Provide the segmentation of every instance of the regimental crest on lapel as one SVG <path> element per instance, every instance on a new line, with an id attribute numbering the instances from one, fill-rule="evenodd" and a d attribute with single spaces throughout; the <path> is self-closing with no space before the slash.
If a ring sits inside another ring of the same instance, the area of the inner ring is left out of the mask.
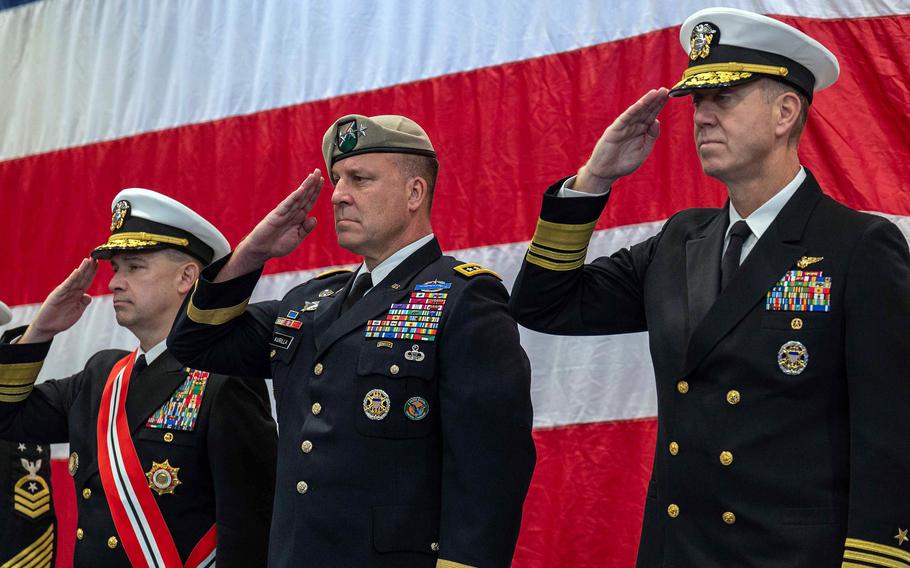
<path id="1" fill-rule="evenodd" d="M 14 487 L 14 507 L 16 511 L 32 519 L 38 518 L 50 510 L 50 491 L 46 480 L 38 474 L 42 464 L 42 460 L 31 461 L 23 458 L 19 461 L 27 473 L 17 481 Z"/>
<path id="2" fill-rule="evenodd" d="M 146 426 L 152 428 L 186 431 L 193 431 L 197 420 L 209 376 L 208 372 L 193 369 L 185 368 L 187 375 L 186 379 L 172 395 L 148 420 Z"/>
<path id="3" fill-rule="evenodd" d="M 719 31 L 716 26 L 708 22 L 703 22 L 696 25 L 693 29 L 690 38 L 690 49 L 689 56 L 692 61 L 702 58 L 706 58 L 709 56 L 712 44 L 715 44 L 715 37 L 719 42 Z"/>

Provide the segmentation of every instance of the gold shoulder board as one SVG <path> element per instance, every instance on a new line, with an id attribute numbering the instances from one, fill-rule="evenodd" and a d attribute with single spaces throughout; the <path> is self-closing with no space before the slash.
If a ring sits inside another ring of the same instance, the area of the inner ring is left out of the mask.
<path id="1" fill-rule="evenodd" d="M 333 275 L 341 273 L 349 273 L 353 271 L 351 269 L 343 268 L 337 268 L 331 269 L 326 271 L 319 274 L 314 277 L 315 280 L 319 280 L 327 277 Z"/>

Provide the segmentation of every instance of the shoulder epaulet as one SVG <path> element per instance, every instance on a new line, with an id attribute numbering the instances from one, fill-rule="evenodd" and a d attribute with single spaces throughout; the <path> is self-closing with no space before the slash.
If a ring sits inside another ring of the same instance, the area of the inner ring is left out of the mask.
<path id="1" fill-rule="evenodd" d="M 464 263 L 453 268 L 454 271 L 466 277 L 472 277 L 484 274 L 488 274 L 502 281 L 502 277 L 497 273 L 478 264 L 474 263 Z"/>
<path id="2" fill-rule="evenodd" d="M 335 269 L 328 270 L 319 274 L 312 279 L 319 280 L 327 277 L 333 275 L 341 273 L 349 273 L 353 270 L 346 268 L 337 268 Z"/>

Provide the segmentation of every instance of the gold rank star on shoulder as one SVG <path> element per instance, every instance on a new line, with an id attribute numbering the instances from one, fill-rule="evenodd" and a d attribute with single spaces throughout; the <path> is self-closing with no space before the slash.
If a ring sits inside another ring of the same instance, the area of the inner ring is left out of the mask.
<path id="1" fill-rule="evenodd" d="M 898 528 L 898 534 L 893 537 L 898 541 L 898 546 L 901 546 L 910 539 L 908 536 L 908 532 L 910 529 L 902 529 Z"/>

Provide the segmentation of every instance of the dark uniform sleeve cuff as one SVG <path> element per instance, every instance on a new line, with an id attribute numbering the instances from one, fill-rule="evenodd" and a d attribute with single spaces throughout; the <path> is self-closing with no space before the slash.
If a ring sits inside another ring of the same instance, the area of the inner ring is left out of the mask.
<path id="1" fill-rule="evenodd" d="M 51 345 L 50 341 L 41 343 L 29 344 L 11 344 L 10 342 L 25 333 L 27 326 L 23 326 L 6 331 L 0 338 L 0 403 L 15 403 L 26 399 L 31 392 Z"/>
<path id="2" fill-rule="evenodd" d="M 527 262 L 547 270 L 558 271 L 568 271 L 581 268 L 584 264 L 589 242 L 599 217 L 609 197 L 609 193 L 599 197 L 581 198 L 557 198 L 557 193 L 564 183 L 564 179 L 549 187 L 545 194 L 540 217 L 526 257 Z"/>
<path id="3" fill-rule="evenodd" d="M 187 315 L 189 319 L 198 324 L 219 325 L 226 323 L 242 314 L 245 310 L 254 289 L 262 273 L 260 269 L 224 282 L 215 283 L 214 279 L 230 258 L 231 254 L 212 263 L 202 271 L 187 306 Z"/>

